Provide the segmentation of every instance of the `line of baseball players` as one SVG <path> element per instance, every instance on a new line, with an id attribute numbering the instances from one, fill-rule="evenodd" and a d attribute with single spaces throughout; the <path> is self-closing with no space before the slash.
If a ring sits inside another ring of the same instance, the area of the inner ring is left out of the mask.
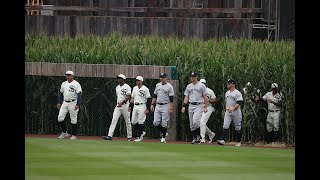
<path id="1" fill-rule="evenodd" d="M 101 137 L 106 140 L 112 140 L 115 128 L 120 117 L 122 115 L 126 123 L 127 133 L 127 141 L 132 141 L 132 128 L 131 123 L 135 128 L 136 142 L 140 142 L 146 134 L 144 130 L 144 125 L 149 109 L 154 113 L 154 119 L 153 123 L 160 132 L 160 143 L 166 143 L 167 127 L 170 115 L 173 111 L 173 104 L 174 92 L 173 87 L 168 81 L 167 74 L 161 73 L 159 77 L 160 81 L 156 86 L 152 97 L 149 90 L 143 83 L 144 79 L 140 76 L 136 76 L 136 85 L 131 92 L 131 87 L 125 83 L 126 77 L 122 73 L 116 77 L 118 85 L 115 87 L 117 99 L 117 103 L 113 113 L 112 121 L 107 136 Z M 214 106 L 217 102 L 214 92 L 208 87 L 205 79 L 199 79 L 199 74 L 195 72 L 191 72 L 191 83 L 187 85 L 183 95 L 185 95 L 181 111 L 183 114 L 188 105 L 188 112 L 191 132 L 193 139 L 191 143 L 196 144 L 205 143 L 205 135 L 208 134 L 210 144 L 213 140 L 216 134 L 208 128 L 206 124 L 212 113 L 215 111 Z M 62 83 L 60 89 L 57 107 L 59 110 L 58 121 L 61 128 L 61 133 L 58 139 L 63 139 L 69 135 L 66 130 L 66 124 L 64 120 L 68 112 L 70 113 L 71 125 L 71 139 L 77 139 L 77 116 L 81 101 L 81 95 L 82 91 L 81 86 L 77 81 L 73 79 L 74 74 L 71 70 L 65 73 L 67 80 Z M 223 132 L 221 138 L 216 142 L 221 145 L 224 145 L 228 135 L 231 122 L 233 122 L 236 133 L 236 147 L 241 146 L 241 140 L 242 136 L 241 129 L 241 123 L 242 119 L 241 106 L 243 102 L 242 94 L 237 89 L 237 82 L 233 79 L 228 79 L 226 83 L 228 91 L 225 94 L 225 106 L 226 110 L 224 114 Z M 279 129 L 280 109 L 282 105 L 282 98 L 278 91 L 278 84 L 272 83 L 271 87 L 272 91 L 267 93 L 261 98 L 255 97 L 256 102 L 263 100 L 268 102 L 268 109 L 269 111 L 267 119 L 268 142 L 274 142 L 278 140 L 279 136 Z M 132 117 L 130 122 L 130 113 L 132 113 Z"/>

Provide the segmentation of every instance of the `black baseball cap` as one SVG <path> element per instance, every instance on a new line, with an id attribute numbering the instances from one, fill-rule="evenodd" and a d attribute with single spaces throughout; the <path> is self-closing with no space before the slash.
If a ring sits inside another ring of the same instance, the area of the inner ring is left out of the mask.
<path id="1" fill-rule="evenodd" d="M 227 80 L 226 83 L 236 84 L 236 81 L 233 79 L 231 78 Z"/>
<path id="2" fill-rule="evenodd" d="M 159 77 L 164 78 L 168 77 L 167 76 L 167 74 L 165 73 L 161 73 L 159 76 Z"/>
<path id="3" fill-rule="evenodd" d="M 197 77 L 199 74 L 196 72 L 192 72 L 191 75 L 191 77 Z"/>

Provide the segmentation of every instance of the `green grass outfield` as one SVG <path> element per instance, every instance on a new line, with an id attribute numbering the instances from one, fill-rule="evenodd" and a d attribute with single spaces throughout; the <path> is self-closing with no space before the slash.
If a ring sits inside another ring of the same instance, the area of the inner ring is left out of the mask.
<path id="1" fill-rule="evenodd" d="M 72 140 L 66 139 L 62 140 L 50 138 L 25 138 L 25 174 L 26 180 L 118 180 L 122 179 L 139 180 L 194 180 L 192 179 L 203 180 L 207 179 L 214 180 L 295 180 L 295 150 L 289 149 L 280 149 L 224 146 L 206 145 L 176 144 L 161 144 L 157 142 L 138 142 L 115 141 L 93 140 Z"/>

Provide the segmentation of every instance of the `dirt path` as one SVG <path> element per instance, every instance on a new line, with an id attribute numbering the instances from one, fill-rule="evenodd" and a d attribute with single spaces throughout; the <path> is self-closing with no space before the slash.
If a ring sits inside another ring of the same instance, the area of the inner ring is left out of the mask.
<path id="1" fill-rule="evenodd" d="M 242 146 L 247 147 L 267 148 L 289 149 L 295 149 L 295 147 L 286 145 L 284 144 L 273 144 L 275 145 L 259 143 L 253 144 L 249 144 L 243 143 Z M 58 136 L 59 135 L 47 134 L 25 134 L 25 138 L 57 138 Z M 94 140 L 102 140 L 101 136 L 76 136 L 79 138 L 77 139 Z M 167 141 L 168 144 L 190 144 L 190 142 L 178 141 Z M 161 140 L 157 139 L 144 138 L 143 142 L 161 142 L 159 141 Z M 113 137 L 113 141 L 125 141 L 126 139 L 127 138 L 119 137 Z M 209 143 L 203 144 L 200 145 L 210 145 L 217 146 L 219 145 L 215 142 L 214 142 L 210 144 Z M 226 143 L 226 146 L 232 146 L 236 143 L 233 142 L 229 142 L 231 143 Z"/>

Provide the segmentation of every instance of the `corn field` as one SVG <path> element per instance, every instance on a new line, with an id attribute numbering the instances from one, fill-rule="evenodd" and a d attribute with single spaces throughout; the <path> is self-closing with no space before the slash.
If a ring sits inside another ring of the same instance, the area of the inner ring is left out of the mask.
<path id="1" fill-rule="evenodd" d="M 267 103 L 261 103 L 257 104 L 250 100 L 257 92 L 252 90 L 260 89 L 260 95 L 264 95 L 270 88 L 272 82 L 278 83 L 284 100 L 281 112 L 280 130 L 282 142 L 291 143 L 295 142 L 295 43 L 291 41 L 260 41 L 248 39 L 215 39 L 204 41 L 197 39 L 181 39 L 177 37 L 166 38 L 155 36 L 124 36 L 116 32 L 105 37 L 93 36 L 84 36 L 78 35 L 74 38 L 26 34 L 25 39 L 25 61 L 32 62 L 77 63 L 102 64 L 155 65 L 176 66 L 178 78 L 180 84 L 179 95 L 175 98 L 179 98 L 179 111 L 182 103 L 184 89 L 190 81 L 190 72 L 194 70 L 198 71 L 202 77 L 206 79 L 208 85 L 215 93 L 219 101 L 213 114 L 207 124 L 210 129 L 217 133 L 216 139 L 222 132 L 224 109 L 223 101 L 226 90 L 225 81 L 229 78 L 234 78 L 238 83 L 238 89 L 243 92 L 245 102 L 242 108 L 243 116 L 243 141 L 250 142 L 258 142 L 264 139 L 266 129 Z M 55 108 L 58 91 L 60 85 L 65 77 L 46 77 L 26 76 L 26 114 L 25 118 L 26 126 L 26 133 L 58 133 L 57 118 L 58 112 Z M 114 79 L 100 78 L 82 78 L 76 78 L 83 87 L 84 94 L 82 108 L 80 112 L 81 125 L 80 132 L 87 135 L 102 135 L 107 131 L 111 120 L 113 108 L 110 104 L 115 103 L 115 95 L 114 90 L 115 84 Z M 178 140 L 190 140 L 190 133 L 188 115 L 178 112 L 177 118 Z M 147 125 L 150 136 L 156 136 L 155 129 L 152 125 L 152 114 Z M 125 136 L 125 129 L 120 119 L 116 135 Z M 151 93 L 158 80 L 148 80 Z M 234 140 L 233 126 L 230 126 L 230 140 Z M 243 89 L 253 89 L 244 94 Z M 247 88 L 246 83 L 250 82 L 251 86 Z M 133 82 L 129 85 L 134 86 L 134 80 L 128 80 Z M 99 93 L 93 88 L 98 88 Z M 107 98 L 102 97 L 107 95 Z"/>

